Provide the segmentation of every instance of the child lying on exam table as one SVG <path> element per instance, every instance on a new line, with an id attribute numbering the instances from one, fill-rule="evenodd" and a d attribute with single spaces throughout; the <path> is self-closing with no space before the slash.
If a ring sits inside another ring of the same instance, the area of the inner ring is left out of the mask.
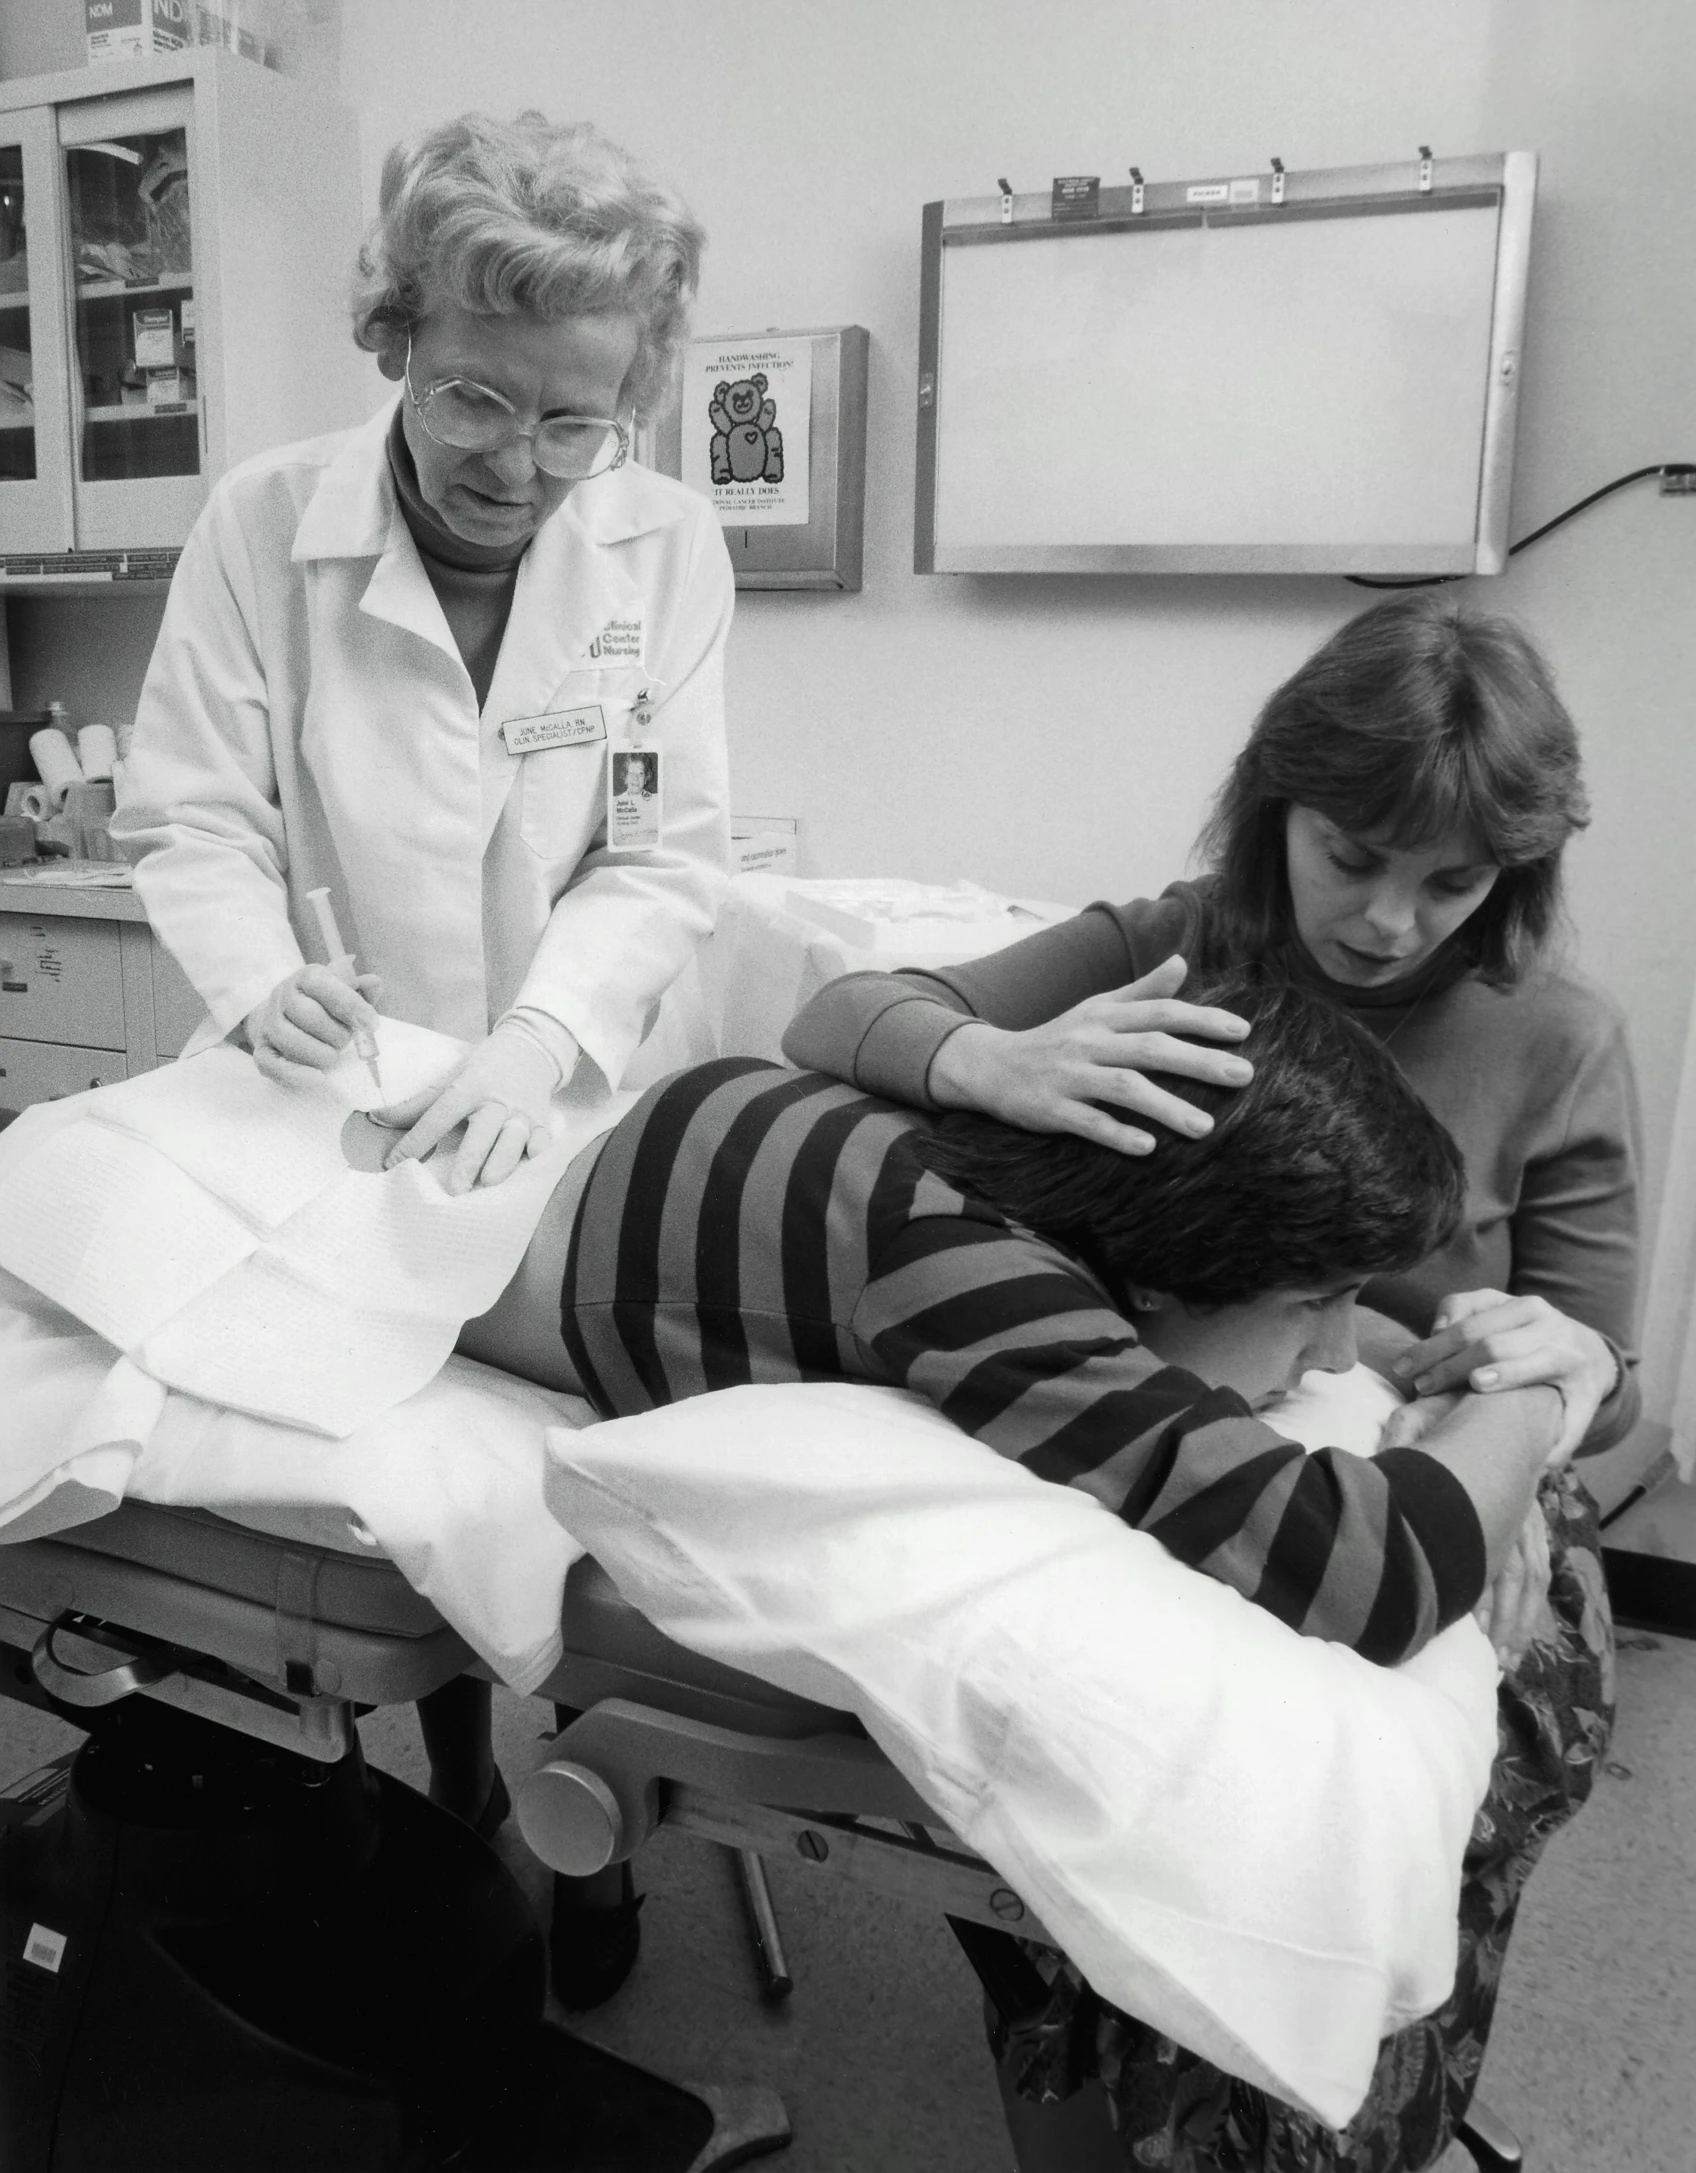
<path id="1" fill-rule="evenodd" d="M 1422 1258 L 1445 1239 L 1460 1203 L 1454 1146 L 1369 1035 L 1303 991 L 1239 974 L 1192 994 L 1248 1016 L 1255 1081 L 1238 1095 L 1176 1083 L 1219 1119 L 1207 1139 L 1163 1138 L 1148 1159 L 966 1116 L 936 1126 L 816 1076 L 728 1060 L 665 1081 L 571 1165 L 508 1292 L 461 1336 L 461 1349 L 556 1387 L 580 1387 L 608 1417 L 741 1382 L 848 1377 L 915 1390 L 984 1443 L 1075 1486 L 1297 1628 L 1394 1662 L 1476 1604 L 1499 1572 L 1485 1615 L 1500 1646 L 1520 1646 L 1541 1612 L 1542 1521 L 1531 1500 L 1562 1423 L 1552 1390 L 1407 1407 L 1376 1461 L 1326 1448 L 1306 1458 L 1262 1420 L 1308 1368 L 1340 1372 L 1355 1363 L 1353 1297 L 1364 1278 Z M 1343 2138 L 1170 2044 L 1057 1978 L 1053 2006 L 1017 2057 L 1051 2095 L 1072 2087 L 1053 2061 L 1078 2028 L 1099 2028 L 1125 2071 L 1145 2061 L 1157 2122 L 1170 2098 L 1154 2086 L 1179 2071 L 1194 2102 L 1217 2095 L 1225 2164 L 1399 2164 L 1399 2107 L 1417 2068 L 1427 2129 L 1445 2131 L 1471 2091 L 1475 2009 L 1489 1999 L 1520 1884 L 1541 1840 L 1516 1813 L 1532 1766 L 1581 1796 L 1607 1723 L 1598 1634 L 1583 1678 L 1551 1669 L 1547 1743 L 1503 1746 L 1464 1902 L 1462 1980 L 1448 2009 L 1385 2045 L 1385 2083 Z"/>
<path id="2" fill-rule="evenodd" d="M 1251 1016 L 1259 1083 L 1223 1113 L 1210 1145 L 1174 1141 L 1170 1157 L 1093 1172 L 1057 1144 L 966 1127 L 928 1143 L 923 1122 L 817 1078 L 732 1062 L 682 1074 L 655 1090 L 609 1133 L 610 1107 L 504 1187 L 454 1198 L 419 1166 L 364 1176 L 346 1166 L 347 1111 L 369 1102 L 363 1072 L 284 1091 L 231 1050 L 29 1115 L 0 1170 L 4 1264 L 90 1329 L 99 1440 L 132 1457 L 179 1393 L 310 1429 L 326 1476 L 357 1448 L 360 1425 L 432 1381 L 476 1288 L 509 1292 L 466 1341 L 501 1364 L 562 1376 L 557 1301 L 563 1275 L 573 1297 L 572 1329 L 607 1410 L 673 1400 L 713 1381 L 836 1375 L 904 1384 L 1044 1476 L 1081 1475 L 1086 1496 L 1158 1528 L 1178 1562 L 1210 1554 L 1271 1613 L 1391 1659 L 1467 1610 L 1512 1531 L 1548 1442 L 1535 1398 L 1485 1401 L 1376 1464 L 1326 1451 L 1310 1464 L 1248 1413 L 1305 1363 L 1346 1364 L 1348 1291 L 1357 1275 L 1438 1241 L 1454 1206 L 1453 1150 L 1367 1039 L 1301 994 L 1247 983 L 1220 989 Z M 74 1441 L 48 1442 L 37 1424 L 19 1444 L 48 1486 Z M 1193 1340 L 1208 1320 L 1245 1331 L 1211 1355 Z M 1290 1638 L 1291 1654 L 1313 1653 L 1375 1675 L 1350 1653 Z M 1140 1299 L 1156 1328 L 1145 1348 L 1129 1326 Z M 118 1391 L 127 1399 L 121 1442 L 109 1429 Z M 1091 1508 L 1109 1536 L 1148 1543 Z M 480 1442 L 459 1442 L 470 1481 Z"/>
<path id="3" fill-rule="evenodd" d="M 0 1260 L 19 1280 L 0 1289 L 0 1459 L 0 1537 L 60 1529 L 127 1495 L 248 1518 L 252 1507 L 299 1505 L 386 1551 L 503 1680 L 532 1690 L 558 1659 L 562 1572 L 582 1540 L 629 1577 L 628 1533 L 554 1484 L 573 1469 L 632 1504 L 641 1531 L 714 1566 L 704 1619 L 678 1621 L 702 1586 L 662 1559 L 658 1584 L 626 1587 L 646 1615 L 700 1651 L 695 1631 L 771 1682 L 771 1654 L 799 1633 L 868 1728 L 940 1817 L 985 1856 L 1108 1998 L 1319 2118 L 1346 2121 L 1368 2086 L 1380 2037 L 1439 2004 L 1454 1977 L 1459 1861 L 1494 1749 L 1492 1655 L 1474 1623 L 1460 1620 L 1404 1666 L 1385 1670 L 1325 1638 L 1304 1637 L 1112 1515 L 1100 1499 L 992 1453 L 909 1390 L 824 1380 L 736 1388 L 572 1433 L 567 1398 L 448 1353 L 462 1321 L 503 1290 L 567 1165 L 619 1115 L 606 1106 L 503 1186 L 455 1195 L 425 1166 L 348 1165 L 373 1089 L 360 1064 L 285 1088 L 227 1049 L 28 1115 L 0 1145 Z M 1409 1242 L 1431 1213 L 1394 1181 L 1366 1186 Z M 1429 1132 L 1380 1174 L 1417 1180 L 1441 1136 Z M 405 1070 L 418 1030 L 385 1026 L 384 1072 Z M 1306 1235 L 1341 1239 L 1335 1184 Z M 1347 1170 L 1371 1179 L 1346 1125 L 1331 1138 Z M 928 1208 L 947 1210 L 952 1190 L 914 1167 Z M 684 1091 L 743 1075 L 717 1066 L 672 1083 Z M 1203 1183 L 1195 1221 L 1228 1235 Z"/>

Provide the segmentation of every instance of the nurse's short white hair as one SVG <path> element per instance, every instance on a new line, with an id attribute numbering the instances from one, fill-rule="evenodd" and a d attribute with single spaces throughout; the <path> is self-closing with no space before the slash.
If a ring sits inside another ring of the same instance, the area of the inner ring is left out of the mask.
<path id="1" fill-rule="evenodd" d="M 641 412 L 666 385 L 688 331 L 688 307 L 697 287 L 705 234 L 676 193 L 647 173 L 589 123 L 557 125 L 532 110 L 509 122 L 470 113 L 404 138 L 384 158 L 377 216 L 359 252 L 354 287 L 354 337 L 361 347 L 379 353 L 398 351 L 431 307 L 446 300 L 479 314 L 529 314 L 548 321 L 612 312 L 633 314 L 641 328 L 640 344 L 623 394 Z"/>

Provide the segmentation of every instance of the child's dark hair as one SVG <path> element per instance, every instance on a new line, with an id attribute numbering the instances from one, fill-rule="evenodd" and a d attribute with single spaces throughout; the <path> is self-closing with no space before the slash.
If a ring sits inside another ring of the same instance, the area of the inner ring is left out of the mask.
<path id="1" fill-rule="evenodd" d="M 1183 990 L 1188 1001 L 1231 1009 L 1252 1022 L 1241 1051 L 1256 1067 L 1252 1083 L 1239 1091 L 1163 1074 L 1160 1084 L 1215 1117 L 1213 1132 L 1194 1140 L 1155 1128 L 1155 1150 L 1141 1158 L 1069 1134 L 1029 1133 L 977 1114 L 949 1113 L 915 1143 L 924 1165 L 956 1187 L 1084 1259 L 1117 1294 L 1133 1282 L 1199 1306 L 1236 1304 L 1275 1289 L 1324 1287 L 1340 1278 L 1406 1271 L 1444 1244 L 1458 1222 L 1463 1198 L 1462 1158 L 1449 1134 L 1416 1097 L 1390 1055 L 1358 1025 L 1316 995 L 1250 967 L 1211 977 Z"/>

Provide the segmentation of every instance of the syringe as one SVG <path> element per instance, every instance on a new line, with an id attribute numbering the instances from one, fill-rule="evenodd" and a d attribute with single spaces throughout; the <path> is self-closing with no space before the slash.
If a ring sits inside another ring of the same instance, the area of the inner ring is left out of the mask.
<path id="1" fill-rule="evenodd" d="M 329 970 L 350 987 L 356 984 L 355 955 L 345 950 L 327 887 L 310 889 L 305 895 L 317 918 L 321 935 L 327 950 Z M 356 1053 L 365 1064 L 379 1093 L 383 1091 L 375 1037 L 367 1026 L 355 1029 L 353 1040 Z"/>

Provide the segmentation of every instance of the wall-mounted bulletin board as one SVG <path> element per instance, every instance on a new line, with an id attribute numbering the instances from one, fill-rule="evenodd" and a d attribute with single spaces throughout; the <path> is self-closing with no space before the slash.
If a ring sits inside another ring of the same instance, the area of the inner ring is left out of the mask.
<path id="1" fill-rule="evenodd" d="M 929 204 L 923 226 L 915 569 L 921 572 L 1266 572 L 1416 575 L 1499 571 L 1504 563 L 1536 157 L 1513 153 L 1077 191 L 994 196 Z"/>

